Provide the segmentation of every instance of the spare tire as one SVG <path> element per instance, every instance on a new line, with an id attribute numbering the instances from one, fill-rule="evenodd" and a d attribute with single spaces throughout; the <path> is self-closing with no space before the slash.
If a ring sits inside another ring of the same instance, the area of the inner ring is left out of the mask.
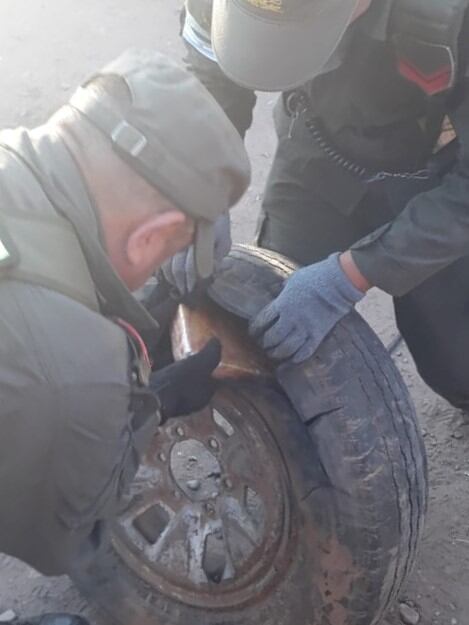
<path id="1" fill-rule="evenodd" d="M 85 595 L 94 599 L 121 625 L 377 625 L 397 595 L 412 566 L 423 525 L 426 503 L 426 463 L 422 440 L 408 391 L 383 345 L 358 313 L 346 317 L 326 339 L 315 356 L 302 366 L 282 368 L 278 383 L 257 379 L 225 383 L 208 409 L 162 428 L 145 457 L 135 481 L 131 503 L 113 528 L 111 543 L 93 564 L 76 572 L 75 580 Z M 231 258 L 257 263 L 262 271 L 283 277 L 293 268 L 277 255 L 238 249 Z M 227 307 L 234 288 L 211 294 Z M 269 281 L 269 297 L 275 296 L 278 280 Z"/>

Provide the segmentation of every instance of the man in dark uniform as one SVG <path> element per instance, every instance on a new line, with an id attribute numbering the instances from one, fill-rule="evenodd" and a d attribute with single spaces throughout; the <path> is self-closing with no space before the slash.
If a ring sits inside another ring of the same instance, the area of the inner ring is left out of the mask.
<path id="1" fill-rule="evenodd" d="M 212 0 L 186 0 L 182 32 L 188 49 L 188 65 L 218 100 L 243 137 L 251 123 L 256 89 L 283 92 L 275 111 L 278 146 L 265 193 L 258 239 L 259 245 L 278 251 L 305 265 L 289 281 L 280 296 L 251 323 L 251 330 L 272 357 L 300 361 L 311 356 L 323 338 L 373 285 L 394 296 L 397 322 L 424 379 L 438 392 L 460 408 L 469 408 L 469 150 L 469 81 L 467 68 L 469 41 L 468 0 Z M 178 256 L 166 267 L 167 276 L 183 291 L 191 285 L 184 254 Z M 457 138 L 441 151 L 440 132 L 449 119 Z M 221 241 L 228 239 L 227 227 L 219 229 Z"/>
<path id="2" fill-rule="evenodd" d="M 23 128 L 0 133 L 0 501 L 0 552 L 20 558 L 46 575 L 66 574 L 83 559 L 91 559 L 106 539 L 106 528 L 123 504 L 143 452 L 164 420 L 196 411 L 209 402 L 216 386 L 211 374 L 220 360 L 220 344 L 213 340 L 199 354 L 161 369 L 156 352 L 153 374 L 142 336 L 150 343 L 158 336 L 158 323 L 132 295 L 165 260 L 192 243 L 198 275 L 206 279 L 213 270 L 213 222 L 237 201 L 249 182 L 249 163 L 240 137 L 213 98 L 193 76 L 157 52 L 128 52 L 119 58 L 86 83 L 47 124 L 30 132 Z M 85 622 L 79 617 L 51 615 L 20 622 L 33 625 L 77 625 Z"/>

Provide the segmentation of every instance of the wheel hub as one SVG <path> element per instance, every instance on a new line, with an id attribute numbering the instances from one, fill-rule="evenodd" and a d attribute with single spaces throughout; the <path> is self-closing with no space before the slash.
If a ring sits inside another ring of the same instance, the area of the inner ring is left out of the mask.
<path id="1" fill-rule="evenodd" d="M 249 404 L 230 391 L 218 395 L 211 407 L 176 424 L 172 422 L 159 431 L 143 461 L 133 485 L 131 502 L 114 530 L 114 544 L 118 553 L 134 572 L 160 591 L 192 605 L 226 607 L 246 602 L 266 584 L 270 583 L 280 569 L 289 539 L 289 505 L 282 457 L 261 415 Z"/>
<path id="2" fill-rule="evenodd" d="M 216 457 L 208 451 L 206 446 L 202 442 L 195 439 L 189 439 L 176 443 L 172 449 L 170 459 L 170 470 L 175 483 L 187 497 L 194 502 L 215 499 L 219 496 L 222 487 L 221 480 L 222 469 Z"/>

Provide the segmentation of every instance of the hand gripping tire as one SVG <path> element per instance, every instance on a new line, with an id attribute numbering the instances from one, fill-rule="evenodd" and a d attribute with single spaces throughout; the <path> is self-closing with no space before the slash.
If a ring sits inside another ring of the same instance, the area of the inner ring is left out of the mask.
<path id="1" fill-rule="evenodd" d="M 427 495 L 425 454 L 414 410 L 404 383 L 384 347 L 361 317 L 356 312 L 344 319 L 326 339 L 315 356 L 300 366 L 280 368 L 275 383 L 258 379 L 225 383 L 211 406 L 198 415 L 170 424 L 157 435 L 135 480 L 133 501 L 112 529 L 112 541 L 92 565 L 75 573 L 75 580 L 86 595 L 95 599 L 120 625 L 378 625 L 396 597 L 413 564 L 423 525 Z M 226 269 L 211 289 L 211 296 L 222 308 L 246 318 L 276 296 L 294 266 L 281 256 L 260 249 L 237 246 L 226 262 Z"/>

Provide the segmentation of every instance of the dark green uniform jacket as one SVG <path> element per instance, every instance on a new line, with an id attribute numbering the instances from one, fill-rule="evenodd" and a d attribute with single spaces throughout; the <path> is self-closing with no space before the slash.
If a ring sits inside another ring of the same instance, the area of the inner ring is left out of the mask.
<path id="1" fill-rule="evenodd" d="M 131 381 L 131 353 L 126 333 L 102 314 L 102 307 L 107 305 L 108 312 L 149 328 L 151 324 L 109 266 L 99 242 L 99 230 L 91 202 L 77 167 L 60 138 L 51 136 L 40 130 L 30 133 L 24 130 L 1 133 L 0 152 L 0 226 L 7 226 L 14 240 L 17 232 L 25 254 L 25 266 L 14 275 L 3 269 L 0 282 L 0 545 L 0 551 L 22 559 L 45 574 L 66 574 L 78 559 L 97 549 L 105 521 L 114 516 L 137 469 L 139 454 L 156 427 L 151 416 L 139 430 L 135 427 Z M 51 190 L 70 218 L 59 216 L 44 188 Z M 45 287 L 34 282 L 48 282 L 42 268 L 51 262 L 50 284 Z M 72 266 L 63 266 L 57 274 L 57 264 L 70 257 L 74 258 Z M 40 228 L 45 234 L 38 239 L 34 233 Z M 35 243 L 25 247 L 29 235 Z"/>
<path id="2" fill-rule="evenodd" d="M 353 256 L 358 266 L 371 283 L 394 295 L 402 295 L 469 252 L 469 83 L 465 69 L 469 39 L 469 21 L 461 18 L 456 82 L 451 89 L 432 97 L 401 71 L 395 41 L 390 40 L 393 11 L 399 11 L 396 0 L 374 0 L 366 14 L 351 26 L 344 40 L 322 74 L 302 88 L 308 97 L 312 114 L 326 139 L 326 149 L 316 141 L 300 119 L 293 126 L 285 107 L 285 95 L 276 109 L 276 124 L 279 137 L 279 154 L 290 154 L 291 168 L 308 172 L 308 183 L 340 213 L 351 214 L 363 198 L 370 180 L 384 178 L 390 173 L 406 176 L 426 168 L 436 144 L 444 115 L 448 114 L 458 135 L 460 148 L 459 157 L 437 187 L 413 197 L 393 219 L 353 245 Z M 210 0 L 188 0 L 183 34 L 189 49 L 189 64 L 219 101 L 240 132 L 244 134 L 251 122 L 255 98 L 253 93 L 230 82 L 217 66 L 210 45 Z M 326 153 L 328 144 L 347 161 L 367 171 L 361 179 L 334 165 L 336 173 L 330 174 L 330 159 Z M 434 7 L 436 12 L 445 7 L 457 6 L 457 1 Z M 419 2 L 424 11 L 426 3 Z"/>

